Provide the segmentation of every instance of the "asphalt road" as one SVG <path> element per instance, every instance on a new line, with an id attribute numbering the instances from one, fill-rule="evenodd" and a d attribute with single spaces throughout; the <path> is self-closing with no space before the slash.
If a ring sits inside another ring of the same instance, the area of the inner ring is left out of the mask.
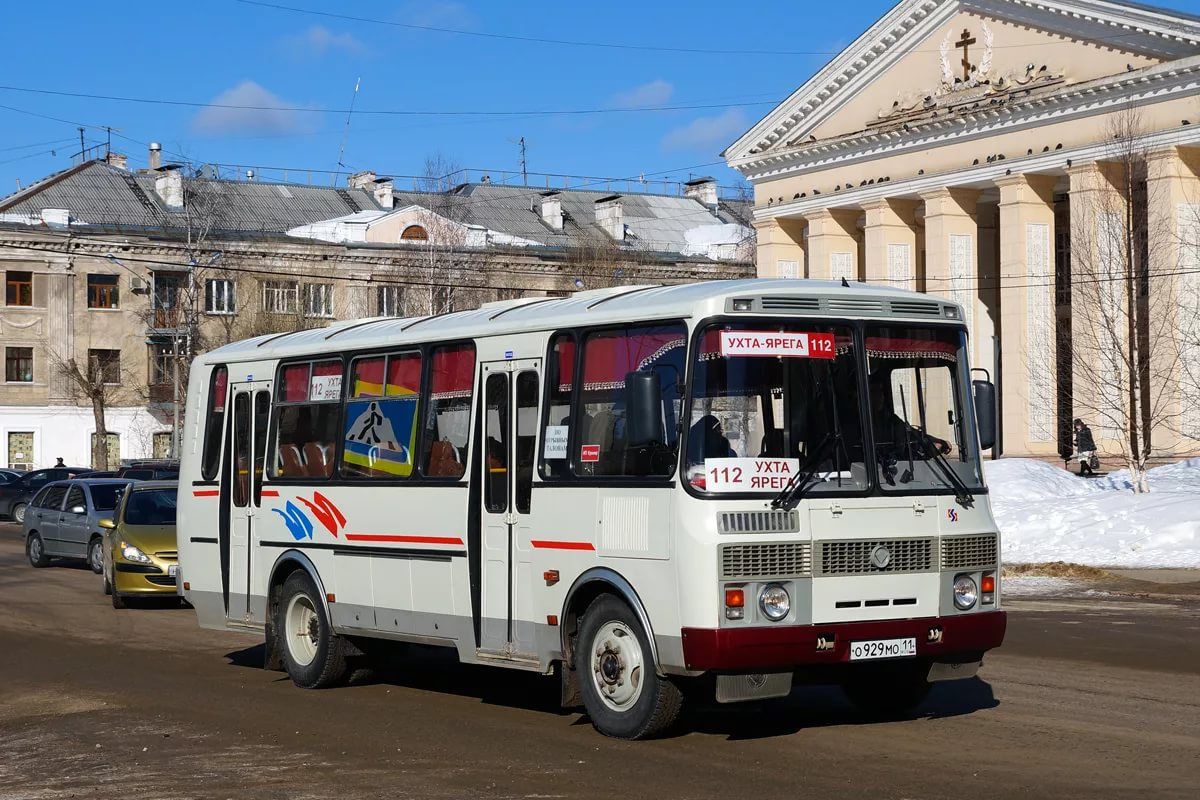
<path id="1" fill-rule="evenodd" d="M 101 593 L 100 578 L 77 566 L 30 569 L 13 526 L 0 524 L 0 798 L 518 798 L 781 798 L 833 796 L 891 798 L 1195 798 L 1200 790 L 1200 606 L 1194 602 L 1110 598 L 1013 600 L 1007 645 L 988 658 L 980 679 L 940 685 L 913 719 L 883 722 L 857 715 L 834 688 L 802 687 L 784 701 L 747 706 L 693 708 L 675 736 L 630 744 L 601 737 L 581 715 L 556 710 L 556 685 L 538 676 L 456 664 L 428 653 L 381 677 L 337 690 L 297 690 L 283 674 L 260 669 L 261 650 L 253 637 L 199 630 L 191 611 L 164 605 L 115 612 Z"/>

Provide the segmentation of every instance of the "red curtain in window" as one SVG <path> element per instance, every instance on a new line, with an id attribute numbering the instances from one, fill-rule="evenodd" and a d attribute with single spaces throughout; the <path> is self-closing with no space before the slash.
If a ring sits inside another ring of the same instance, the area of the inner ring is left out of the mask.
<path id="1" fill-rule="evenodd" d="M 212 413 L 222 413 L 225 409 L 228 383 L 228 375 L 226 367 L 221 367 L 216 370 L 214 377 L 214 381 L 212 399 Z"/>
<path id="2" fill-rule="evenodd" d="M 318 362 L 313 365 L 313 375 L 316 376 L 342 375 L 342 362 L 336 361 L 326 361 Z"/>
<path id="3" fill-rule="evenodd" d="M 374 397 L 381 397 L 385 391 L 383 386 L 385 358 L 381 356 L 377 358 L 361 359 L 354 362 L 354 382 L 350 393 L 353 398 Z"/>
<path id="4" fill-rule="evenodd" d="M 281 399 L 285 402 L 302 402 L 308 400 L 309 378 L 309 363 L 286 365 L 281 373 L 282 385 Z"/>
<path id="5" fill-rule="evenodd" d="M 386 394 L 390 396 L 405 396 L 419 394 L 421 373 L 421 356 L 415 353 L 394 356 L 390 357 L 388 362 Z"/>
<path id="6" fill-rule="evenodd" d="M 685 332 L 681 329 L 676 331 L 658 331 L 651 333 L 634 332 L 629 334 L 601 334 L 588 337 L 585 347 L 583 384 L 586 390 L 613 389 L 623 387 L 626 374 L 655 365 L 672 351 L 686 346 Z"/>
<path id="7" fill-rule="evenodd" d="M 556 342 L 555 355 L 557 363 L 558 390 L 562 392 L 570 391 L 574 378 L 574 366 L 576 345 L 573 339 L 564 337 Z"/>
<path id="8" fill-rule="evenodd" d="M 457 397 L 470 397 L 474 380 L 475 352 L 472 344 L 452 347 L 440 348 L 434 351 L 431 372 L 431 399 L 439 399 Z"/>
<path id="9" fill-rule="evenodd" d="M 867 336 L 866 343 L 868 356 L 872 358 L 891 358 L 895 359 L 916 358 L 929 358 L 956 363 L 958 346 L 956 342 L 938 341 L 930 339 L 905 337 Z"/>

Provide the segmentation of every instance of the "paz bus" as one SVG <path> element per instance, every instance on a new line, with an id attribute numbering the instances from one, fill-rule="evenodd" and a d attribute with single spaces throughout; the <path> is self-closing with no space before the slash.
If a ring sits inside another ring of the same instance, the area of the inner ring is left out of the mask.
<path id="1" fill-rule="evenodd" d="M 582 705 L 599 732 L 626 739 L 653 736 L 676 719 L 686 692 L 729 703 L 786 696 L 795 680 L 839 684 L 854 703 L 876 713 L 900 713 L 919 704 L 933 681 L 972 676 L 1006 632 L 999 587 L 999 542 L 979 457 L 994 439 L 995 393 L 987 379 L 972 380 L 962 308 L 940 298 L 859 283 L 762 279 L 599 289 L 560 298 L 523 298 L 435 316 L 367 319 L 235 342 L 198 357 L 191 370 L 180 481 L 180 587 L 203 626 L 265 635 L 267 667 L 284 669 L 300 688 L 333 686 L 384 640 L 449 647 L 465 662 L 560 675 L 564 705 Z"/>

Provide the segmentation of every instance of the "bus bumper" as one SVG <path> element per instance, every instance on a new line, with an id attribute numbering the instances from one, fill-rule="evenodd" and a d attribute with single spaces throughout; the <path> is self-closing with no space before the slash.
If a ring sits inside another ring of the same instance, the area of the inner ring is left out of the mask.
<path id="1" fill-rule="evenodd" d="M 984 651 L 997 647 L 1002 643 L 1006 628 L 1006 612 L 997 610 L 957 616 L 815 625 L 721 629 L 683 628 L 682 645 L 687 670 L 695 671 L 768 671 L 792 668 L 849 662 L 849 648 L 852 641 L 915 637 L 918 657 L 939 661 L 954 661 L 961 657 L 976 661 Z"/>

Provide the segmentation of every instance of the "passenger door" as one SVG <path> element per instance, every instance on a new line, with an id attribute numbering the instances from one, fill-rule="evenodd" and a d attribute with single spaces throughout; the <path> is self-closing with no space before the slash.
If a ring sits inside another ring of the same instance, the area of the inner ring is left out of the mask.
<path id="1" fill-rule="evenodd" d="M 32 514 L 33 520 L 30 524 L 30 528 L 37 531 L 41 537 L 47 554 L 59 556 L 69 555 L 61 534 L 62 504 L 68 491 L 66 485 L 50 485 L 43 494 L 39 495 L 40 499 L 37 506 L 31 505 L 26 514 Z"/>
<path id="2" fill-rule="evenodd" d="M 532 618 L 531 529 L 529 523 L 532 479 L 537 449 L 538 405 L 541 359 L 483 363 L 481 369 L 483 408 L 481 455 L 477 469 L 481 483 L 482 523 L 481 549 L 482 575 L 481 600 L 481 650 L 511 658 L 535 656 L 535 624 Z"/>
<path id="3" fill-rule="evenodd" d="M 77 485 L 69 488 L 60 518 L 59 533 L 66 554 L 71 556 L 86 557 L 88 538 L 90 531 L 87 503 L 83 488 Z"/>
<path id="4" fill-rule="evenodd" d="M 227 590 L 226 612 L 228 621 L 244 624 L 252 624 L 251 597 L 253 592 L 252 571 L 254 566 L 257 518 L 260 512 L 263 474 L 271 401 L 271 381 L 253 381 L 232 384 L 232 403 L 233 409 L 231 440 L 223 477 L 230 493 L 227 562 L 224 566 Z"/>

